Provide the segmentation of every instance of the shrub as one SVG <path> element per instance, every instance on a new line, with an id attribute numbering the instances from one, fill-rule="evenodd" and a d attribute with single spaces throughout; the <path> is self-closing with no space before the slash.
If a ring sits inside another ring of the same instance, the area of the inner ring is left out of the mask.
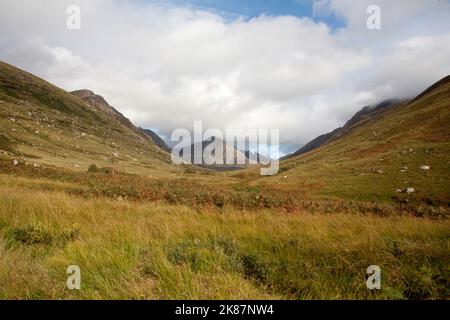
<path id="1" fill-rule="evenodd" d="M 99 172 L 99 168 L 94 164 L 91 164 L 88 169 L 88 172 L 95 173 Z"/>
<path id="2" fill-rule="evenodd" d="M 270 269 L 268 264 L 263 261 L 257 254 L 253 253 L 246 253 L 241 256 L 241 262 L 244 270 L 244 274 L 248 277 L 252 278 L 260 282 L 266 282 L 269 277 L 269 273 Z"/>
<path id="3" fill-rule="evenodd" d="M 40 223 L 32 223 L 22 227 L 17 227 L 11 230 L 9 234 L 10 235 L 10 239 L 16 242 L 27 245 L 33 245 L 37 244 L 48 245 L 64 245 L 68 242 L 78 237 L 80 232 L 78 226 L 66 227 L 60 231 L 52 230 Z"/>

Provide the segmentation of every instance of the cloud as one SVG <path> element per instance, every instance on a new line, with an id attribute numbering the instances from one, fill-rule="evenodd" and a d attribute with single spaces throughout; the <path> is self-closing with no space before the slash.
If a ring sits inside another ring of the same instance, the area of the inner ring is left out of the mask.
<path id="1" fill-rule="evenodd" d="M 88 88 L 102 95 L 137 125 L 152 128 L 168 137 L 175 128 L 192 128 L 193 120 L 203 120 L 205 127 L 279 128 L 284 151 L 297 148 L 316 136 L 340 125 L 363 106 L 386 98 L 411 96 L 450 72 L 450 27 L 448 23 L 449 4 L 435 1 L 377 1 L 322 0 L 314 2 L 314 17 L 275 16 L 263 15 L 250 19 L 209 10 L 158 3 L 91 0 L 87 1 L 27 1 L 0 0 L 0 59 L 26 69 L 67 90 Z M 376 1 L 382 10 L 382 31 L 371 31 L 366 28 L 366 7 Z M 82 29 L 73 31 L 66 29 L 67 8 L 72 3 L 81 7 Z M 320 21 L 320 16 L 335 15 L 347 22 L 345 27 L 335 30 Z"/>

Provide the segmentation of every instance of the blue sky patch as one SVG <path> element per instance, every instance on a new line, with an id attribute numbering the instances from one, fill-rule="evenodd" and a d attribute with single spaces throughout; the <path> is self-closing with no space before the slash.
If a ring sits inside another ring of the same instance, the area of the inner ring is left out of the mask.
<path id="1" fill-rule="evenodd" d="M 170 4 L 178 6 L 183 6 L 194 7 L 206 10 L 216 11 L 234 15 L 243 16 L 249 19 L 259 16 L 263 14 L 274 16 L 278 16 L 289 15 L 299 17 L 308 17 L 316 21 L 324 21 L 331 29 L 335 29 L 346 26 L 345 25 L 344 21 L 333 15 L 322 17 L 313 17 L 313 6 L 314 0 L 145 0 L 149 3 L 161 3 Z"/>

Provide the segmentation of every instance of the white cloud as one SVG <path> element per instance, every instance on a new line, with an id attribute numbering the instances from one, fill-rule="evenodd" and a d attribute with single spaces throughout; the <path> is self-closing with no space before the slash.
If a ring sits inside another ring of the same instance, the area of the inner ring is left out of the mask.
<path id="1" fill-rule="evenodd" d="M 191 128 L 194 120 L 203 120 L 206 127 L 280 128 L 281 143 L 297 147 L 318 135 L 339 126 L 362 106 L 385 98 L 410 96 L 450 72 L 450 27 L 448 22 L 449 4 L 435 1 L 377 1 L 323 0 L 315 2 L 315 16 L 337 15 L 348 23 L 346 27 L 336 30 L 309 18 L 262 16 L 250 20 L 192 8 L 119 1 L 52 1 L 0 0 L 0 59 L 26 69 L 68 90 L 87 88 L 100 94 L 138 125 L 153 128 L 169 137 L 173 129 L 181 127 Z M 370 31 L 365 27 L 366 7 L 376 1 L 382 9 L 382 31 Z M 81 8 L 82 30 L 72 31 L 66 29 L 66 6 L 77 3 Z"/>

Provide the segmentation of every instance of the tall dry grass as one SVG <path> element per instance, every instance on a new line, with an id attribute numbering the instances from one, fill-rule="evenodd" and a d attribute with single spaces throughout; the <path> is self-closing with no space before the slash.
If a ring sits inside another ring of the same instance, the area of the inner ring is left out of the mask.
<path id="1" fill-rule="evenodd" d="M 25 185 L 46 182 L 1 176 L 0 193 L 0 299 L 183 299 L 254 299 L 258 298 L 293 299 L 372 299 L 421 299 L 449 297 L 449 222 L 443 219 L 435 220 L 403 216 L 378 217 L 369 215 L 310 213 L 284 214 L 270 210 L 244 211 L 233 209 L 194 209 L 184 206 L 139 202 L 117 201 L 105 198 L 87 199 L 69 195 L 61 191 L 39 191 L 31 189 Z M 371 264 L 380 265 L 382 272 L 382 290 L 369 291 L 365 284 L 365 270 Z M 66 289 L 66 268 L 73 264 L 81 266 L 82 288 L 78 292 Z"/>

